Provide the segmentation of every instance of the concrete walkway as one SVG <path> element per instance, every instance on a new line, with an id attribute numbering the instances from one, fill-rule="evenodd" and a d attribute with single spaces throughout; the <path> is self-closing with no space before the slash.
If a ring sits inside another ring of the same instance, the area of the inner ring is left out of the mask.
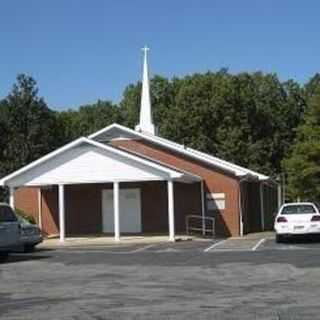
<path id="1" fill-rule="evenodd" d="M 64 242 L 60 242 L 58 238 L 45 239 L 42 243 L 37 246 L 37 248 L 43 248 L 41 249 L 50 248 L 69 248 L 84 247 L 115 246 L 124 246 L 142 244 L 153 244 L 164 243 L 169 242 L 168 235 L 159 235 L 155 236 L 123 236 L 119 242 L 115 241 L 113 236 L 99 236 L 77 237 L 70 237 L 66 238 Z M 180 241 L 195 240 L 197 237 L 191 236 L 182 235 L 176 237 L 176 241 Z M 204 239 L 198 239 L 199 241 Z"/>

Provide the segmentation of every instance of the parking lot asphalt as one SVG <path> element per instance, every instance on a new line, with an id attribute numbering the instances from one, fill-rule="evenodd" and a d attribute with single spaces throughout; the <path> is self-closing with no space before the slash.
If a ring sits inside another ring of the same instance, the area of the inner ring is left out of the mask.
<path id="1" fill-rule="evenodd" d="M 319 319 L 320 309 L 319 301 L 320 291 L 320 241 L 316 239 L 302 240 L 298 239 L 277 245 L 273 239 L 220 239 L 208 241 L 185 241 L 173 243 L 147 244 L 89 248 L 42 249 L 30 254 L 12 254 L 7 262 L 0 264 L 0 319 L 180 319 Z"/>

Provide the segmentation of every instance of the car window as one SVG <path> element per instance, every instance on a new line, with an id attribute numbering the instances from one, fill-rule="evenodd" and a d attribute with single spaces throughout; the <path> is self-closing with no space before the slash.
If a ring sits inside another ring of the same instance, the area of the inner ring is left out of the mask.
<path id="1" fill-rule="evenodd" d="M 293 205 L 291 206 L 285 206 L 282 210 L 281 214 L 287 215 L 294 214 L 305 214 L 316 213 L 316 212 L 315 208 L 311 205 Z"/>
<path id="2" fill-rule="evenodd" d="M 0 223 L 3 222 L 10 222 L 17 221 L 17 219 L 11 208 L 6 206 L 0 206 Z"/>

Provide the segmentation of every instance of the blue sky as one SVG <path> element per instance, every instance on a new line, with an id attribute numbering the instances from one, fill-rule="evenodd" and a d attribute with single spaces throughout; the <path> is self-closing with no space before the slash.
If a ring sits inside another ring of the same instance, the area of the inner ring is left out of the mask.
<path id="1" fill-rule="evenodd" d="M 276 0 L 261 1 L 247 0 L 174 0 L 150 1 L 138 0 L 134 1 L 114 0 L 56 0 L 52 1 L 38 0 L 5 0 L 0 2 L 0 97 L 4 97 L 10 90 L 18 73 L 26 73 L 32 75 L 38 83 L 40 95 L 44 97 L 50 107 L 59 110 L 74 107 L 101 99 L 119 101 L 126 85 L 141 78 L 141 48 L 145 43 L 151 48 L 150 55 L 151 73 L 170 77 L 174 75 L 180 76 L 195 72 L 214 71 L 226 66 L 232 72 L 264 70 L 266 72 L 276 72 L 282 80 L 293 78 L 302 83 L 308 80 L 315 72 L 320 71 L 320 22 L 319 17 L 320 1 Z"/>

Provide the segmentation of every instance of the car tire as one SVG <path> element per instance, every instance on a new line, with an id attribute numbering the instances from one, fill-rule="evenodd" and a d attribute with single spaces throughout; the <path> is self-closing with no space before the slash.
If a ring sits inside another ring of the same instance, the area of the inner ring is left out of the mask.
<path id="1" fill-rule="evenodd" d="M 34 251 L 35 247 L 34 245 L 24 245 L 24 252 L 28 253 L 29 251 L 29 253 Z"/>
<path id="2" fill-rule="evenodd" d="M 277 233 L 276 238 L 276 243 L 283 243 L 284 241 L 284 237 L 282 235 L 278 235 Z"/>

